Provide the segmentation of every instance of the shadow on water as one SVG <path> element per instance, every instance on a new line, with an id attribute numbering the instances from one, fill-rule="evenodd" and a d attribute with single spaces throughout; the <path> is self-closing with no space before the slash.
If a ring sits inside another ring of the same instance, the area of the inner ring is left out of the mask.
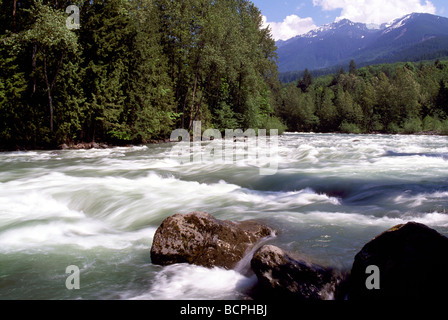
<path id="1" fill-rule="evenodd" d="M 418 156 L 425 157 L 440 158 L 446 161 L 448 160 L 448 153 L 406 153 L 390 151 L 387 151 L 384 155 L 384 156 L 389 157 L 409 157 Z"/>
<path id="2" fill-rule="evenodd" d="M 278 192 L 293 192 L 303 190 L 308 188 L 318 194 L 324 194 L 330 197 L 339 198 L 341 205 L 359 205 L 388 202 L 392 199 L 404 195 L 408 197 L 438 193 L 448 192 L 448 177 L 442 177 L 427 178 L 419 181 L 408 179 L 399 179 L 392 177 L 388 179 L 381 178 L 375 179 L 374 178 L 364 179 L 345 177 L 317 177 L 310 174 L 290 174 L 284 175 L 280 173 L 273 176 L 260 177 L 256 180 L 249 181 L 245 187 L 255 190 L 265 192 L 273 191 Z"/>

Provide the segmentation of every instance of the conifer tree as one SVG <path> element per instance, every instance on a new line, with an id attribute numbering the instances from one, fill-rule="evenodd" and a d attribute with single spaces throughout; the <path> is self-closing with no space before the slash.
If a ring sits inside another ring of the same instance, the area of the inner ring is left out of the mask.
<path id="1" fill-rule="evenodd" d="M 308 69 L 305 69 L 303 77 L 303 79 L 299 79 L 297 87 L 302 90 L 303 93 L 307 92 L 308 88 L 312 85 L 313 79 L 311 74 Z"/>

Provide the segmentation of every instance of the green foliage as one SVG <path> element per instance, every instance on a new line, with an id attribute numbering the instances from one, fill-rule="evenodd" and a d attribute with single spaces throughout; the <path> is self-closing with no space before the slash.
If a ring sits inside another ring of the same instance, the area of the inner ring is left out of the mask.
<path id="1" fill-rule="evenodd" d="M 306 92 L 313 82 L 313 78 L 311 74 L 308 69 L 305 69 L 304 76 L 303 74 L 303 79 L 299 79 L 297 87 L 303 92 Z"/>
<path id="2" fill-rule="evenodd" d="M 148 0 L 74 1 L 81 9 L 81 29 L 67 30 L 65 7 L 73 3 L 66 1 L 53 2 L 46 0 L 17 2 L 17 10 L 13 12 L 13 0 L 0 3 L 0 149 L 49 147 L 80 141 L 102 141 L 112 143 L 143 143 L 152 139 L 165 138 L 176 128 L 191 130 L 194 121 L 203 121 L 203 127 L 223 129 L 276 129 L 280 130 L 361 133 L 375 132 L 414 133 L 425 131 L 448 134 L 448 62 L 441 60 L 431 62 L 387 64 L 358 68 L 353 60 L 346 73 L 342 68 L 333 75 L 317 76 L 306 69 L 297 83 L 282 87 L 278 79 L 276 46 L 268 28 L 263 28 L 261 12 L 249 0 Z"/>
<path id="3" fill-rule="evenodd" d="M 385 64 L 357 69 L 353 60 L 350 65 L 350 71 L 347 75 L 342 68 L 336 75 L 319 77 L 313 80 L 313 84 L 304 93 L 302 89 L 301 80 L 297 86 L 289 85 L 284 86 L 282 102 L 279 115 L 288 126 L 288 130 L 296 131 L 298 130 L 327 132 L 364 133 L 374 132 L 411 134 L 426 131 L 441 133 L 444 121 L 448 114 L 448 90 L 446 85 L 448 78 L 448 69 L 447 62 L 435 61 L 416 64 L 410 63 Z"/>
<path id="4" fill-rule="evenodd" d="M 319 119 L 320 125 L 320 131 L 328 132 L 332 131 L 336 131 L 339 126 L 338 117 L 338 111 L 334 103 L 335 95 L 333 91 L 329 88 L 317 88 L 316 95 L 316 114 Z"/>
<path id="5" fill-rule="evenodd" d="M 287 126 L 284 124 L 282 122 L 279 118 L 275 117 L 268 116 L 264 118 L 261 125 L 261 128 L 266 129 L 266 130 L 269 135 L 270 130 L 274 129 L 278 130 L 278 134 L 282 134 L 287 130 Z"/>
<path id="6" fill-rule="evenodd" d="M 220 106 L 215 111 L 215 123 L 216 127 L 222 130 L 227 129 L 236 129 L 238 126 L 238 122 L 236 118 L 235 119 L 235 114 L 232 110 L 230 106 L 223 102 L 221 102 Z"/>
<path id="7" fill-rule="evenodd" d="M 349 70 L 349 74 L 351 75 L 355 75 L 356 77 L 357 73 L 357 68 L 356 64 L 354 60 L 352 60 L 350 61 Z"/>
<path id="8" fill-rule="evenodd" d="M 68 29 L 66 26 L 66 17 L 64 11 L 58 10 L 48 5 L 44 5 L 43 0 L 36 0 L 33 7 L 31 8 L 35 20 L 33 25 L 22 33 L 23 41 L 28 42 L 38 43 L 40 46 L 48 49 L 57 47 L 60 50 L 64 50 L 76 53 L 78 51 L 79 47 L 76 34 Z"/>
<path id="9" fill-rule="evenodd" d="M 249 0 L 194 0 L 176 1 L 166 0 L 56 1 L 39 0 L 18 2 L 16 12 L 12 10 L 13 1 L 0 1 L 0 68 L 0 148 L 31 147 L 54 147 L 58 144 L 80 141 L 103 141 L 113 143 L 138 143 L 169 136 L 172 130 L 179 128 L 191 129 L 193 121 L 203 121 L 203 126 L 222 128 L 284 128 L 277 117 L 280 91 L 280 84 L 277 78 L 276 47 L 269 30 L 262 27 L 261 12 Z M 65 7 L 72 4 L 80 6 L 80 30 L 67 30 Z"/>
<path id="10" fill-rule="evenodd" d="M 353 123 L 348 123 L 345 119 L 340 126 L 340 132 L 344 133 L 348 133 L 357 134 L 361 133 L 361 131 L 357 125 Z"/>
<path id="11" fill-rule="evenodd" d="M 18 63 L 19 63 L 18 58 L 11 54 L 12 50 L 11 46 L 5 45 L 5 44 L 0 47 L 0 114 L 2 115 L 0 119 L 0 136 L 5 144 L 4 147 L 13 142 L 15 133 L 19 131 L 22 131 L 25 124 L 22 116 L 25 111 L 25 105 L 21 102 L 21 97 L 26 91 L 26 82 L 24 72 L 21 72 Z M 1 41 L 5 39 L 0 39 Z"/>
<path id="12" fill-rule="evenodd" d="M 441 134 L 444 135 L 448 135 L 448 119 L 446 120 L 444 120 L 441 125 Z"/>
<path id="13" fill-rule="evenodd" d="M 437 116 L 432 117 L 429 115 L 427 115 L 424 119 L 422 123 L 422 127 L 423 131 L 427 132 L 431 132 L 429 131 L 440 133 L 440 131 L 441 133 L 442 123 Z"/>
<path id="14" fill-rule="evenodd" d="M 418 133 L 422 131 L 422 121 L 418 118 L 410 118 L 405 121 L 403 127 L 403 133 L 407 134 L 411 134 Z"/>
<path id="15" fill-rule="evenodd" d="M 386 131 L 389 133 L 396 134 L 400 133 L 402 130 L 396 123 L 392 122 L 390 122 L 387 127 Z"/>

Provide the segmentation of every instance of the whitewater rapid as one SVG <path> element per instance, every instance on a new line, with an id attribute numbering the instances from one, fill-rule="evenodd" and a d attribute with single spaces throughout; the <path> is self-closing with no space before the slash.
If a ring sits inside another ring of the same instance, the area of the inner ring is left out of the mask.
<path id="1" fill-rule="evenodd" d="M 278 138 L 277 170 L 276 174 L 263 176 L 249 158 L 227 163 L 208 161 L 183 163 L 171 155 L 173 144 L 150 145 L 105 149 L 10 152 L 0 153 L 0 299 L 244 299 L 246 291 L 257 281 L 254 277 L 218 268 L 210 269 L 182 264 L 164 267 L 152 265 L 149 252 L 156 229 L 165 218 L 176 213 L 207 211 L 219 219 L 241 220 L 258 219 L 278 230 L 278 236 L 270 241 L 288 251 L 301 254 L 318 263 L 346 270 L 350 269 L 355 255 L 372 237 L 397 224 L 413 221 L 423 223 L 448 236 L 448 137 L 432 136 L 354 135 L 288 133 Z M 74 264 L 80 268 L 80 290 L 67 290 L 65 268 Z M 207 150 L 204 142 L 200 150 Z"/>

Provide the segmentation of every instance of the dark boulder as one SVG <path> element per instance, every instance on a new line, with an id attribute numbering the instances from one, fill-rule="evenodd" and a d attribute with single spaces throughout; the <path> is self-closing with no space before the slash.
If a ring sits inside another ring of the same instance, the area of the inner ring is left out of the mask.
<path id="1" fill-rule="evenodd" d="M 275 246 L 269 245 L 263 245 L 254 255 L 251 261 L 251 265 L 252 269 L 257 276 L 259 283 L 253 294 L 255 298 L 307 300 L 323 300 L 334 299 L 337 284 L 341 279 L 330 269 L 301 260 L 297 260 L 281 249 Z"/>
<path id="2" fill-rule="evenodd" d="M 166 265 L 178 263 L 187 263 L 194 264 L 211 268 L 216 266 L 228 269 L 233 269 L 254 246 L 261 240 L 272 235 L 274 231 L 270 228 L 255 221 L 248 221 L 238 222 L 218 220 L 208 213 L 200 212 L 193 212 L 188 214 L 176 214 L 164 220 L 155 233 L 151 250 L 151 257 L 152 263 L 160 265 Z"/>
<path id="3" fill-rule="evenodd" d="M 361 251 L 356 255 L 353 265 L 350 278 L 349 300 L 364 300 L 379 299 L 384 300 L 393 298 L 398 299 L 439 299 L 447 296 L 448 280 L 448 238 L 434 230 L 422 224 L 412 222 L 402 225 L 398 225 L 377 236 L 363 247 Z M 367 266 L 377 266 L 379 275 L 379 289 L 374 288 L 368 289 L 366 282 L 374 273 L 366 273 Z"/>

